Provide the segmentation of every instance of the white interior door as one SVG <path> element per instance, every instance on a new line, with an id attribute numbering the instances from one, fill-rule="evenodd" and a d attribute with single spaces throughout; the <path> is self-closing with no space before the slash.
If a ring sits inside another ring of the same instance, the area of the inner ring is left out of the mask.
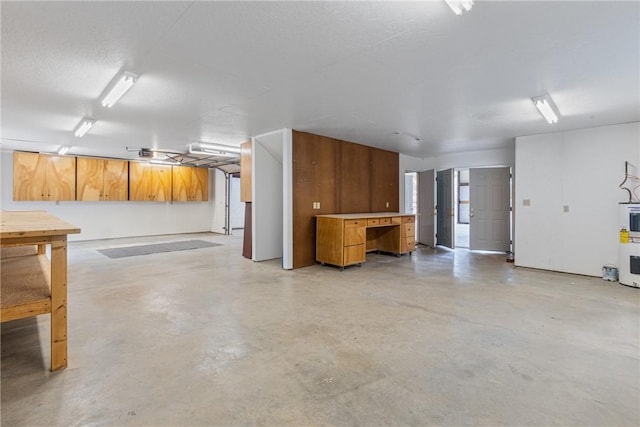
<path id="1" fill-rule="evenodd" d="M 437 172 L 437 204 L 436 208 L 437 216 L 437 223 L 436 244 L 454 249 L 455 224 L 454 205 L 455 201 L 454 194 L 454 169 L 448 169 Z"/>
<path id="2" fill-rule="evenodd" d="M 434 184 L 435 176 L 434 169 L 422 172 L 418 172 L 418 199 L 417 204 L 418 238 L 418 242 L 431 247 L 435 247 L 435 223 L 434 219 L 435 197 L 435 188 Z"/>
<path id="3" fill-rule="evenodd" d="M 469 246 L 471 250 L 510 251 L 510 168 L 506 168 L 482 168 L 470 169 L 470 229 Z"/>

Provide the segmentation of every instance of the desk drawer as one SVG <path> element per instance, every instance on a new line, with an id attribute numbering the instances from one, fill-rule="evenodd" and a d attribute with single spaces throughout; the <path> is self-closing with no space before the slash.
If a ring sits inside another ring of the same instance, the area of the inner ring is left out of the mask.
<path id="1" fill-rule="evenodd" d="M 411 215 L 413 216 L 403 216 L 402 218 L 402 222 L 405 223 L 415 223 L 415 216 Z"/>
<path id="2" fill-rule="evenodd" d="M 351 227 L 345 227 L 344 232 L 344 246 L 347 246 L 363 244 L 366 242 L 366 230 L 364 226 L 357 227 L 353 226 Z"/>
<path id="3" fill-rule="evenodd" d="M 402 228 L 401 237 L 411 237 L 415 236 L 415 227 L 414 223 L 405 223 L 401 226 Z"/>
<path id="4" fill-rule="evenodd" d="M 368 219 L 367 220 L 367 226 L 376 226 L 380 224 L 380 219 L 378 218 L 370 218 Z"/>
<path id="5" fill-rule="evenodd" d="M 379 224 L 382 225 L 390 225 L 391 223 L 391 219 L 390 217 L 386 217 L 384 218 L 380 218 L 379 220 Z"/>
<path id="6" fill-rule="evenodd" d="M 364 219 L 353 219 L 349 220 L 345 220 L 344 222 L 344 226 L 345 228 L 350 227 L 362 227 L 366 226 L 366 220 Z"/>
<path id="7" fill-rule="evenodd" d="M 415 250 L 415 239 L 412 237 L 408 237 L 406 238 L 402 238 L 401 241 L 401 251 L 402 253 L 411 252 Z"/>
<path id="8" fill-rule="evenodd" d="M 365 244 L 357 245 L 346 247 L 344 248 L 343 257 L 344 255 L 343 264 L 345 266 L 365 262 L 366 253 L 365 250 Z"/>

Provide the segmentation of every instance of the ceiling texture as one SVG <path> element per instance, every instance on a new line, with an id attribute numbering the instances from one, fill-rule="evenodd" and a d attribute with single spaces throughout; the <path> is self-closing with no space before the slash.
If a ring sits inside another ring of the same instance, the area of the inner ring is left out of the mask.
<path id="1" fill-rule="evenodd" d="M 409 2 L 157 2 L 9 2 L 1 2 L 1 124 L 3 148 L 53 152 L 63 145 L 71 146 L 70 154 L 136 158 L 138 147 L 184 152 L 188 143 L 199 141 L 237 146 L 253 136 L 283 128 L 292 128 L 421 157 L 513 146 L 515 136 L 520 136 L 636 121 L 640 120 L 640 2 L 477 1 L 470 12 L 457 17 L 442 0 Z M 136 84 L 110 109 L 102 107 L 97 98 L 121 69 L 140 75 Z M 549 125 L 535 108 L 530 98 L 549 93 L 562 116 L 557 124 Z M 97 120 L 94 127 L 81 139 L 72 133 L 83 116 Z"/>

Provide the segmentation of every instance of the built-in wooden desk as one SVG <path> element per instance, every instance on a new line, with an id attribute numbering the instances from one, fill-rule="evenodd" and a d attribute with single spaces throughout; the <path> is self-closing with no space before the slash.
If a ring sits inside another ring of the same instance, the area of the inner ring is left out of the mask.
<path id="1" fill-rule="evenodd" d="M 0 245 L 2 252 L 0 286 L 0 322 L 20 319 L 47 313 L 51 313 L 51 371 L 67 367 L 67 234 L 80 233 L 80 229 L 44 211 L 0 211 Z M 51 263 L 46 259 L 46 245 L 50 245 Z M 12 248 L 20 246 L 31 246 L 32 252 L 27 248 Z"/>
<path id="2" fill-rule="evenodd" d="M 316 215 L 316 261 L 325 264 L 332 264 L 342 268 L 349 265 L 360 264 L 366 261 L 366 252 L 377 251 L 399 255 L 412 252 L 415 248 L 415 215 L 383 212 L 379 213 Z"/>

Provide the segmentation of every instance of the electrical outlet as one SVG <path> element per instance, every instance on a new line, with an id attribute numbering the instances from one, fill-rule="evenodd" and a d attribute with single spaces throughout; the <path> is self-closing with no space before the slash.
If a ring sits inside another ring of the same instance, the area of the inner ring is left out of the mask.
<path id="1" fill-rule="evenodd" d="M 320 202 L 313 202 L 313 209 L 316 210 L 320 209 Z"/>
<path id="2" fill-rule="evenodd" d="M 563 207 L 563 211 L 564 213 L 568 213 L 569 211 L 569 205 L 564 205 Z"/>
<path id="3" fill-rule="evenodd" d="M 531 204 L 531 203 L 530 199 L 523 199 L 522 201 L 522 205 L 525 206 L 530 206 Z"/>
<path id="4" fill-rule="evenodd" d="M 387 200 L 386 205 L 386 207 L 389 208 L 390 204 Z"/>

